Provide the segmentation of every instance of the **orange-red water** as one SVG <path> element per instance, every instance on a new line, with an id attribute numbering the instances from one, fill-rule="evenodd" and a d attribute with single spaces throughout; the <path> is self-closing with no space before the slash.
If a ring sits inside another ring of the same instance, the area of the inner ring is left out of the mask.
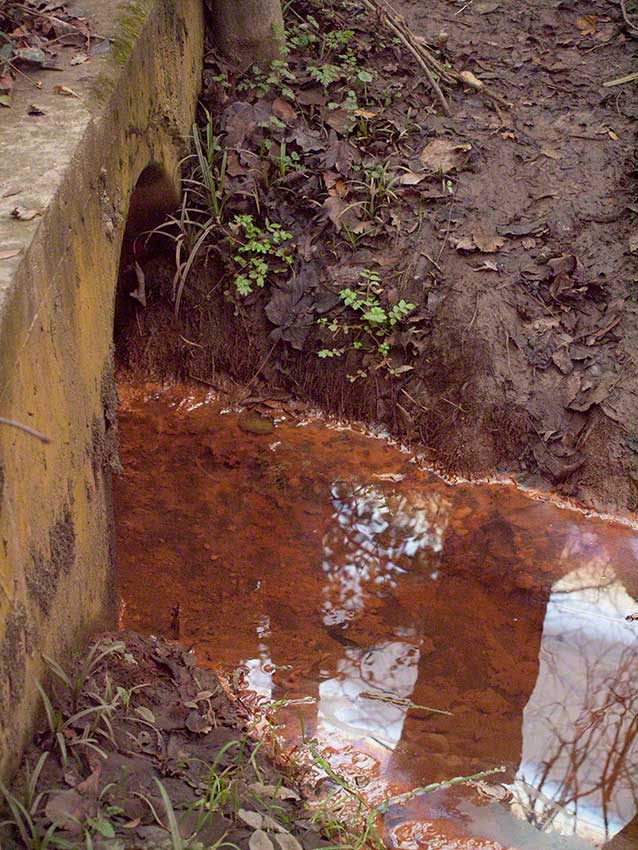
<path id="1" fill-rule="evenodd" d="M 409 454 L 362 433 L 287 418 L 270 434 L 245 433 L 234 414 L 199 389 L 178 387 L 162 392 L 124 386 L 120 419 L 124 473 L 116 483 L 118 554 L 125 625 L 146 632 L 178 635 L 202 660 L 234 671 L 243 665 L 245 685 L 273 699 L 311 697 L 313 701 L 284 708 L 282 735 L 291 744 L 305 731 L 371 802 L 435 781 L 505 765 L 505 772 L 468 786 L 443 789 L 390 808 L 384 823 L 387 845 L 405 850 L 581 849 L 601 846 L 615 836 L 614 848 L 638 848 L 635 827 L 638 786 L 638 623 L 630 618 L 638 609 L 638 536 L 634 530 L 534 500 L 510 486 L 449 485 L 418 467 Z M 396 705 L 398 698 L 450 713 L 442 714 Z"/>

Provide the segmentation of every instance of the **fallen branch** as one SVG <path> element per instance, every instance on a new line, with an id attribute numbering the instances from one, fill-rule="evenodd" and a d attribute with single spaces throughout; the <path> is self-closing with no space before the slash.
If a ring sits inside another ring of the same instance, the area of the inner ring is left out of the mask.
<path id="1" fill-rule="evenodd" d="M 386 25 L 400 40 L 413 56 L 424 71 L 429 83 L 443 110 L 446 115 L 451 116 L 449 104 L 435 78 L 430 65 L 436 61 L 424 47 L 413 44 L 410 33 L 405 31 L 407 28 L 402 18 L 389 10 L 381 7 L 377 0 L 362 0 L 365 7 L 377 14 Z"/>
<path id="2" fill-rule="evenodd" d="M 358 694 L 362 698 L 378 701 L 391 704 L 396 706 L 414 710 L 419 710 L 444 715 L 453 716 L 452 712 L 429 707 L 424 705 L 417 704 L 408 699 L 397 697 L 391 695 L 379 694 L 365 691 Z"/>
<path id="3" fill-rule="evenodd" d="M 383 24 L 399 39 L 416 60 L 425 73 L 429 84 L 443 110 L 446 115 L 451 115 L 450 107 L 438 81 L 439 80 L 450 85 L 462 85 L 472 88 L 487 97 L 510 109 L 512 104 L 499 94 L 493 91 L 469 72 L 460 73 L 444 66 L 431 52 L 422 41 L 413 35 L 405 19 L 393 9 L 388 0 L 362 0 L 363 5 L 370 11 L 375 13 Z"/>
<path id="4" fill-rule="evenodd" d="M 440 782 L 433 783 L 429 785 L 416 788 L 412 790 L 387 799 L 375 808 L 381 814 L 385 814 L 391 806 L 401 805 L 409 802 L 417 796 L 441 789 L 478 780 L 499 773 L 504 773 L 506 770 L 505 766 L 498 767 L 467 776 L 461 776 Z"/>

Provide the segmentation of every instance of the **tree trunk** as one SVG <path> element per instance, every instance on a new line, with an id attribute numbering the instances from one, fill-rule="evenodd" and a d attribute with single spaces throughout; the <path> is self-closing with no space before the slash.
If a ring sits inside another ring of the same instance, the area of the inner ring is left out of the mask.
<path id="1" fill-rule="evenodd" d="M 208 0 L 211 17 L 212 33 L 216 43 L 226 58 L 237 64 L 246 66 L 254 63 L 265 65 L 280 57 L 280 52 L 285 43 L 283 18 L 280 0 Z"/>

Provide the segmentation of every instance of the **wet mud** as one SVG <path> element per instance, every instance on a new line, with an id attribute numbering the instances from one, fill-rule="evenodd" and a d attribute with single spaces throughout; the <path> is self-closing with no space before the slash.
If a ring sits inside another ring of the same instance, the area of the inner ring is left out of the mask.
<path id="1" fill-rule="evenodd" d="M 292 47 L 285 87 L 270 86 L 217 63 L 211 31 L 201 99 L 213 121 L 210 129 L 229 159 L 223 181 L 225 226 L 217 227 L 196 261 L 177 306 L 174 257 L 144 262 L 147 307 L 126 296 L 132 312 L 119 350 L 124 360 L 144 374 L 215 379 L 223 372 L 244 383 L 260 380 L 341 416 L 378 423 L 428 452 L 429 461 L 444 471 L 469 477 L 507 473 L 605 511 L 636 510 L 638 503 L 637 399 L 635 150 L 637 105 L 635 85 L 621 82 L 635 70 L 635 30 L 623 20 L 621 5 L 600 0 L 530 0 L 526 3 L 393 0 L 414 36 L 433 47 L 441 63 L 497 91 L 511 109 L 466 85 L 446 88 L 452 116 L 443 115 L 410 52 L 394 42 L 381 17 L 367 14 L 364 3 L 298 1 L 286 20 Z M 236 295 L 234 215 L 275 222 L 291 235 L 294 275 L 273 270 L 266 285 L 248 297 Z M 381 299 L 387 308 L 404 300 L 416 308 L 389 336 L 390 360 L 380 363 L 366 337 L 356 351 L 338 327 L 358 322 L 340 301 L 343 288 L 361 288 L 361 272 L 373 270 L 381 278 Z M 354 74 L 324 87 L 317 84 L 317 66 L 340 62 L 341 47 L 313 50 L 308 28 L 312 18 L 322 38 L 345 38 L 355 64 L 373 78 L 363 91 Z M 363 127 L 353 128 L 347 118 L 350 85 L 356 89 Z M 432 150 L 452 152 L 452 162 L 432 161 Z M 317 352 L 336 348 L 337 355 L 319 360 Z M 139 285 L 131 269 L 126 293 Z M 378 179 L 385 181 L 384 198 L 377 198 Z M 204 227 L 211 210 L 204 203 L 201 220 Z"/>
<path id="2" fill-rule="evenodd" d="M 372 803 L 426 784 L 501 766 L 505 771 L 474 783 L 421 795 L 385 814 L 384 839 L 390 848 L 442 850 L 636 848 L 637 677 L 638 535 L 633 528 L 561 508 L 506 485 L 449 484 L 419 467 L 411 453 L 356 430 L 336 427 L 275 402 L 260 406 L 273 417 L 235 411 L 201 387 L 122 386 L 119 390 L 123 472 L 114 485 L 123 627 L 175 638 L 194 648 L 200 662 L 225 672 L 244 705 L 287 699 L 279 714 L 281 740 L 294 749 L 303 735 L 317 738 L 320 751 Z"/>

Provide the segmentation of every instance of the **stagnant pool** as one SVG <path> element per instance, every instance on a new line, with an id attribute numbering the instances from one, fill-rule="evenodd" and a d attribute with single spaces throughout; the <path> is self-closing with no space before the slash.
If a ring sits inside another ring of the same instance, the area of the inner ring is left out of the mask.
<path id="1" fill-rule="evenodd" d="M 273 401 L 266 404 L 278 424 L 228 410 L 205 389 L 177 387 L 159 393 L 148 387 L 123 386 L 120 420 L 124 472 L 116 482 L 117 537 L 124 626 L 176 637 L 195 649 L 201 661 L 239 672 L 243 687 L 276 700 L 285 696 L 294 703 L 282 710 L 282 737 L 292 747 L 302 734 L 317 737 L 322 753 L 373 803 L 418 786 L 503 765 L 506 772 L 469 784 L 421 795 L 386 812 L 383 835 L 388 846 L 410 850 L 584 849 L 606 845 L 623 850 L 638 847 L 638 565 L 637 531 L 533 499 L 511 486 L 449 484 L 419 467 L 410 453 L 363 433 L 297 417 Z"/>

